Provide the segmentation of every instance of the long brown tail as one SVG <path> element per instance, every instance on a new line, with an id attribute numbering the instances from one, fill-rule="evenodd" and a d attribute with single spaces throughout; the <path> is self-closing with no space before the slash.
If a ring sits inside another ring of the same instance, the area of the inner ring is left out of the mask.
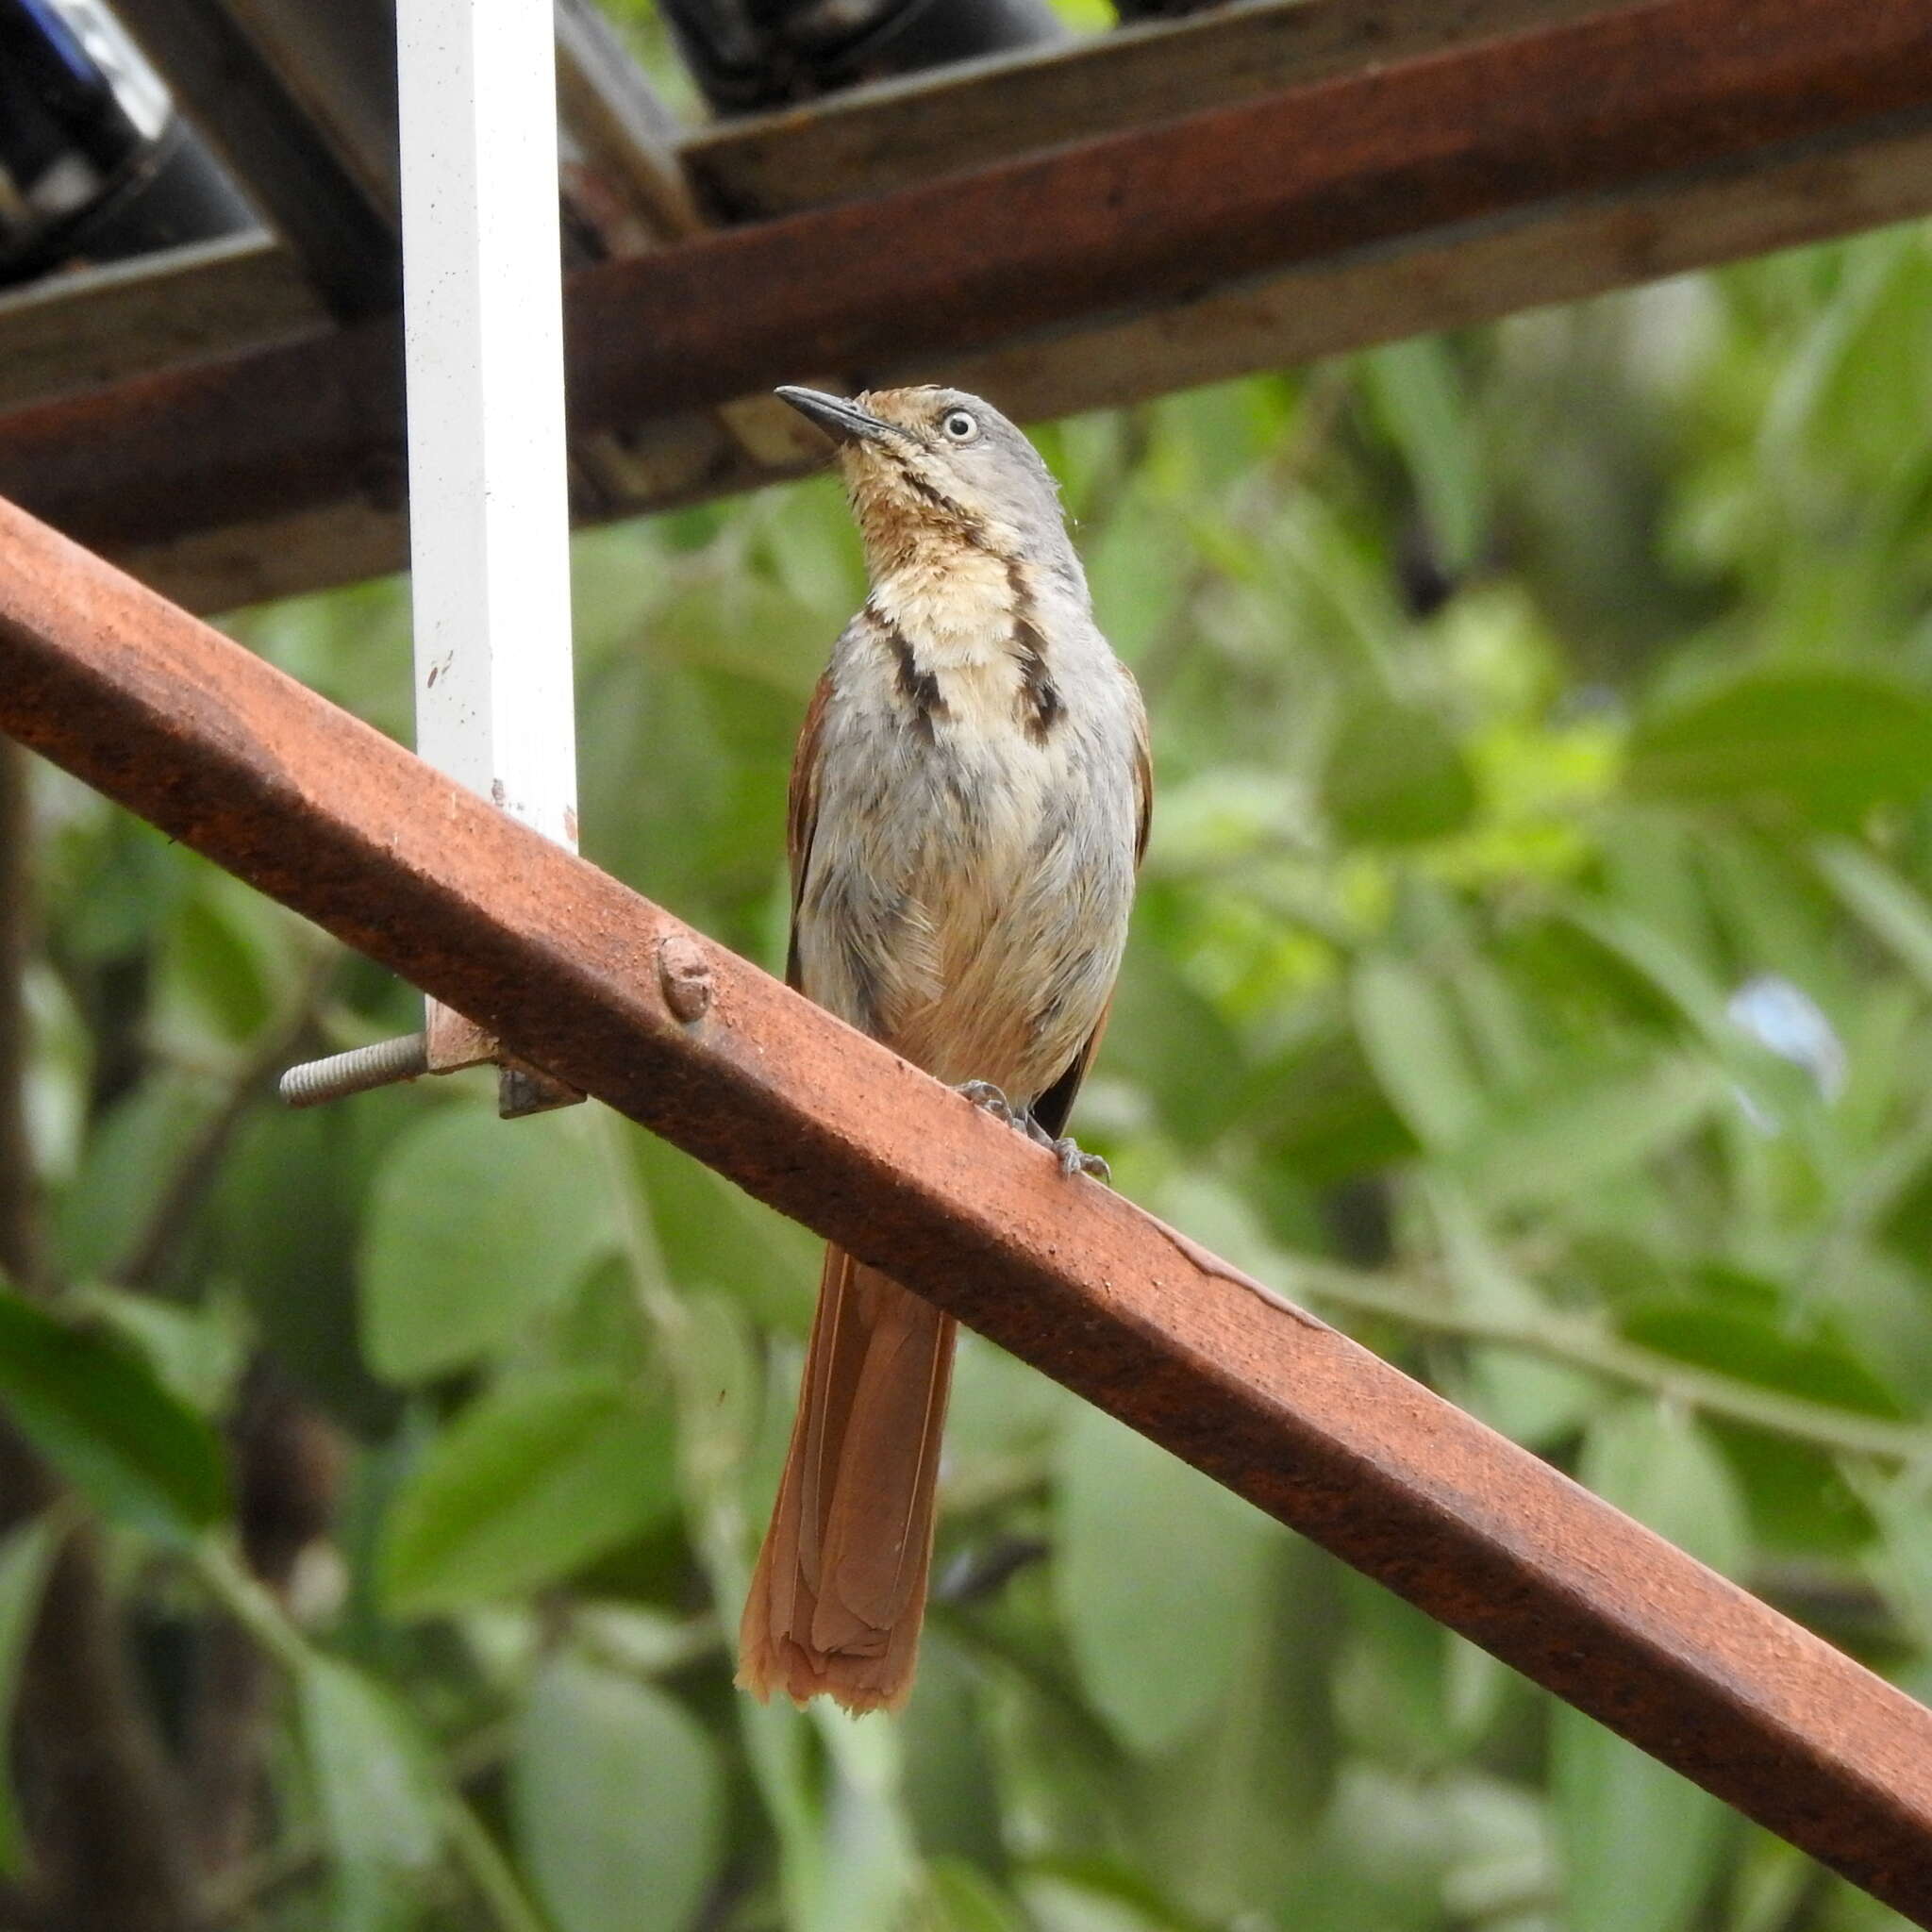
<path id="1" fill-rule="evenodd" d="M 798 1702 L 826 1692 L 852 1712 L 901 1707 L 911 1690 L 933 1540 L 935 1489 L 956 1337 L 955 1321 L 832 1246 L 826 1255 L 797 1415 L 774 1510 L 754 1572 L 741 1624 L 739 1684 L 763 1700 L 778 1690 Z"/>

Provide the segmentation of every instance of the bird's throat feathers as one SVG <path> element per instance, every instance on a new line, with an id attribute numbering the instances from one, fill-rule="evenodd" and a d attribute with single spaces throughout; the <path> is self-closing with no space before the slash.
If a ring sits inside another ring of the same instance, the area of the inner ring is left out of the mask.
<path id="1" fill-rule="evenodd" d="M 971 544 L 921 544 L 891 558 L 886 569 L 874 568 L 869 607 L 883 624 L 909 647 L 922 668 L 937 671 L 966 667 L 1003 657 L 1029 600 L 1024 567 Z"/>
<path id="2" fill-rule="evenodd" d="M 956 508 L 941 512 L 905 494 L 901 477 L 862 474 L 846 478 L 862 537 L 872 589 L 867 607 L 911 652 L 922 671 L 941 673 L 1011 659 L 1016 644 L 1037 636 L 1036 614 L 1049 579 L 1061 583 L 1079 567 L 1070 558 L 1052 574 L 1024 555 L 1018 535 L 991 516 L 973 523 Z"/>

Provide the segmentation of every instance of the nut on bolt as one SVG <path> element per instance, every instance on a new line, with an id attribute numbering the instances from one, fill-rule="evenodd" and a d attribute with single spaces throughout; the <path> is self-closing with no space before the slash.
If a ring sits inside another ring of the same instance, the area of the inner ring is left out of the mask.
<path id="1" fill-rule="evenodd" d="M 690 1023 L 700 1019 L 709 1008 L 714 990 L 710 966 L 701 947 L 686 934 L 674 934 L 661 941 L 658 950 L 659 982 L 665 1000 L 674 1015 L 682 1022 Z"/>

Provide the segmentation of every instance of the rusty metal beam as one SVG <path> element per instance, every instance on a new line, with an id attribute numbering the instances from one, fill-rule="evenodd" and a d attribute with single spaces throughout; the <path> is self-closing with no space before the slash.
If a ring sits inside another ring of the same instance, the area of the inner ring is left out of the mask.
<path id="1" fill-rule="evenodd" d="M 1244 102 L 842 205 L 695 239 L 657 254 L 584 270 L 571 283 L 570 341 L 574 418 L 578 431 L 615 430 L 752 392 L 804 371 L 862 371 L 987 351 L 1244 287 L 1256 276 L 1357 260 L 1430 236 L 1469 235 L 1531 209 L 1572 211 L 1626 192 L 1693 186 L 1848 142 L 1881 142 L 1932 124 L 1932 0 L 1872 0 L 1838 8 L 1808 0 L 1630 0 L 1597 13 L 1352 69 Z M 236 524 L 292 515 L 389 487 L 397 468 L 400 417 L 393 333 L 373 324 L 322 341 L 153 377 L 0 418 L 0 491 L 92 543 L 123 553 Z M 1624 279 L 1652 272 L 1633 258 Z"/>
<path id="2" fill-rule="evenodd" d="M 290 250 L 258 230 L 168 250 L 166 254 L 79 269 L 25 287 L 0 291 L 0 411 L 58 393 L 82 391 L 180 362 L 318 330 L 327 320 Z"/>
<path id="3" fill-rule="evenodd" d="M 691 131 L 680 145 L 683 166 L 703 204 L 731 223 L 766 218 L 874 195 L 1037 151 L 1243 102 L 1291 88 L 1615 10 L 1627 0 L 1247 0 L 1240 6 L 1213 5 L 1056 44 L 1018 49 L 1000 57 L 921 71 L 798 106 L 713 122 Z"/>
<path id="4" fill-rule="evenodd" d="M 1304 1314 L 1099 1186 L 1063 1179 L 1049 1156 L 604 874 L 456 787 L 409 754 L 28 516 L 0 503 L 0 727 L 491 1030 L 515 1051 L 671 1140 L 772 1205 L 872 1261 L 1913 1918 L 1932 1927 L 1932 1713 L 1313 1317 Z"/>

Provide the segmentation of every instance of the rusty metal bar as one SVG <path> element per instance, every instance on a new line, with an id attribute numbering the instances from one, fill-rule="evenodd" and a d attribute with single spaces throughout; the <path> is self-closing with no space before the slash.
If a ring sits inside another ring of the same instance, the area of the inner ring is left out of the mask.
<path id="1" fill-rule="evenodd" d="M 516 1052 L 673 1141 L 767 1202 L 874 1263 L 1924 1924 L 1932 1927 L 1932 1712 L 1357 1345 L 1095 1184 L 1063 1179 L 1052 1158 L 899 1059 L 31 518 L 0 503 L 0 727 L 496 1033 Z"/>
<path id="2" fill-rule="evenodd" d="M 1341 74 L 1241 103 L 586 269 L 571 279 L 568 335 L 575 430 L 610 430 L 747 394 L 810 370 L 858 371 L 987 349 L 1071 325 L 1146 311 L 1257 276 L 1549 207 L 1570 208 L 1646 185 L 1688 182 L 1840 141 L 1878 140 L 1932 117 L 1932 0 L 1625 0 L 1599 12 Z M 123 549 L 342 500 L 344 493 L 392 491 L 401 452 L 398 350 L 392 326 L 375 324 L 27 408 L 0 421 L 0 491 L 90 542 Z"/>

